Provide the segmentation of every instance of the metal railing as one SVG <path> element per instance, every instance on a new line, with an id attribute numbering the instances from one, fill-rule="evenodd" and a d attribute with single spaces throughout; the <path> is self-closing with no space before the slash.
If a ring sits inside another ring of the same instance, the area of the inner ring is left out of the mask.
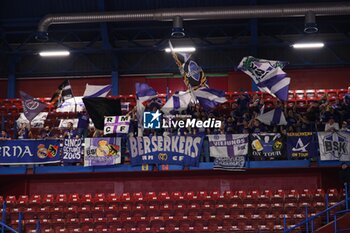
<path id="1" fill-rule="evenodd" d="M 345 190 L 345 200 L 342 201 L 330 207 L 328 207 L 328 193 L 326 196 L 326 200 L 325 200 L 327 208 L 324 210 L 310 217 L 308 215 L 308 209 L 306 206 L 305 212 L 306 216 L 305 220 L 304 220 L 297 224 L 289 228 L 287 228 L 286 220 L 286 216 L 284 216 L 284 233 L 292 232 L 294 230 L 305 225 L 305 232 L 307 233 L 311 232 L 312 233 L 315 231 L 314 224 L 316 218 L 322 216 L 320 215 L 326 214 L 326 222 L 328 225 L 329 221 L 329 215 L 330 211 L 344 204 L 345 202 L 345 208 L 347 208 L 343 211 L 339 211 L 334 214 L 334 219 L 335 231 L 336 229 L 337 225 L 336 224 L 337 217 L 335 216 L 338 214 L 342 214 L 348 212 L 350 212 L 349 207 L 349 203 L 350 199 L 348 195 L 348 185 L 346 182 L 344 186 Z M 335 232 L 335 233 L 344 231 L 349 229 L 342 229 L 344 230 L 336 231 Z"/>
<path id="2" fill-rule="evenodd" d="M 12 233 L 21 233 L 22 231 L 22 226 L 23 214 L 20 212 L 19 211 L 18 218 L 18 223 L 17 230 L 14 229 L 6 224 L 6 210 L 7 206 L 6 201 L 5 202 L 4 200 L 2 210 L 3 208 L 2 214 L 2 218 L 0 223 L 1 229 L 1 233 L 5 233 L 5 230 L 7 230 L 11 232 Z M 37 220 L 36 225 L 36 233 L 40 233 L 40 222 L 41 221 Z"/>
<path id="3" fill-rule="evenodd" d="M 338 219 L 337 216 L 338 214 L 342 214 L 350 212 L 350 209 L 345 209 L 347 210 L 340 211 L 335 213 L 334 216 L 334 233 L 343 232 L 350 230 L 350 226 L 349 228 L 341 229 L 337 229 L 337 223 Z"/>

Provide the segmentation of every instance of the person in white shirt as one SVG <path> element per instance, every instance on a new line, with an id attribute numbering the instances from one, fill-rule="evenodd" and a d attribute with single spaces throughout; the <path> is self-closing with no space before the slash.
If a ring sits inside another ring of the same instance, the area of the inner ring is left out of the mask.
<path id="1" fill-rule="evenodd" d="M 333 118 L 330 118 L 326 124 L 325 127 L 325 131 L 327 132 L 338 131 L 339 129 L 339 124 L 336 122 L 335 122 Z"/>

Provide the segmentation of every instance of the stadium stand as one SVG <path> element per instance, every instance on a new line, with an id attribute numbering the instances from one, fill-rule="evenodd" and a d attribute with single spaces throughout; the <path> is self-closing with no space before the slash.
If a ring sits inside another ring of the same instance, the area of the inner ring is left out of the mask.
<path id="1" fill-rule="evenodd" d="M 305 219 L 305 206 L 309 207 L 307 214 L 311 217 L 325 208 L 327 193 L 329 205 L 344 198 L 344 193 L 336 189 L 322 190 L 324 189 L 306 190 L 258 190 L 246 191 L 242 190 L 221 192 L 217 191 L 184 192 L 160 193 L 149 192 L 145 193 L 123 193 L 119 195 L 112 193 L 83 194 L 33 195 L 9 196 L 5 197 L 6 207 L 6 222 L 15 229 L 18 225 L 19 217 L 18 213 L 23 212 L 22 220 L 25 232 L 35 232 L 37 221 L 40 221 L 41 232 L 168 232 L 258 232 L 259 228 L 263 232 L 283 232 L 283 221 L 286 221 L 287 225 L 291 226 Z M 326 222 L 326 216 L 322 216 L 315 221 L 315 230 Z M 300 227 L 299 232 L 306 230 Z"/>

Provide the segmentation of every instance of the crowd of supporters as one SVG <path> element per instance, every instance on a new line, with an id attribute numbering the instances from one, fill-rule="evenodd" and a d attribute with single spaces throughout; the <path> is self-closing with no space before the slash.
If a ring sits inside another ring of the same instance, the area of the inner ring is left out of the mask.
<path id="1" fill-rule="evenodd" d="M 332 131 L 337 130 L 346 131 L 350 130 L 350 87 L 347 94 L 345 94 L 343 100 L 330 100 L 326 93 L 319 101 L 310 102 L 305 108 L 299 108 L 295 105 L 291 108 L 286 103 L 282 103 L 276 99 L 274 101 L 274 108 L 282 108 L 288 125 L 267 125 L 260 122 L 257 118 L 262 112 L 271 109 L 265 107 L 264 100 L 258 94 L 250 95 L 247 93 L 241 93 L 236 101 L 220 107 L 216 108 L 211 111 L 205 111 L 199 104 L 190 104 L 186 110 L 179 112 L 171 112 L 175 115 L 186 116 L 192 118 L 200 119 L 204 121 L 210 118 L 218 119 L 223 123 L 221 128 L 182 128 L 178 129 L 174 128 L 154 130 L 144 129 L 143 135 L 166 135 L 174 134 L 178 135 L 217 134 L 265 133 L 263 132 L 280 133 L 285 134 L 289 132 L 301 132 Z M 58 131 L 54 131 L 47 125 L 35 134 L 30 129 L 29 124 L 23 123 L 19 124 L 13 138 L 16 139 L 33 139 L 62 138 L 85 137 L 103 137 L 103 131 L 89 127 L 89 118 L 86 112 L 78 113 L 78 124 L 75 129 L 72 122 L 68 122 L 67 127 Z M 139 136 L 140 132 L 139 122 L 136 116 L 136 111 L 131 112 L 132 120 L 130 124 L 130 135 Z M 154 100 L 148 104 L 145 111 L 155 111 L 162 108 L 160 101 Z M 10 138 L 7 131 L 1 130 L 0 140 L 9 140 Z"/>
<path id="2" fill-rule="evenodd" d="M 331 100 L 326 93 L 319 101 L 310 102 L 310 104 L 304 108 L 299 108 L 296 104 L 292 107 L 288 107 L 287 103 L 282 103 L 275 98 L 274 108 L 282 108 L 288 125 L 267 125 L 260 122 L 257 118 L 260 114 L 269 110 L 265 107 L 263 98 L 256 94 L 251 96 L 247 93 L 240 94 L 236 102 L 232 103 L 228 109 L 222 108 L 218 108 L 210 112 L 206 112 L 198 105 L 193 104 L 189 106 L 187 110 L 180 112 L 175 112 L 173 114 L 184 115 L 203 120 L 210 118 L 214 118 L 223 122 L 221 129 L 214 128 L 208 129 L 201 128 L 173 129 L 170 133 L 185 135 L 188 134 L 231 134 L 254 133 L 280 133 L 285 134 L 289 132 L 305 132 L 328 131 L 350 131 L 350 87 L 347 94 L 345 94 L 343 100 Z M 146 110 L 149 111 L 155 111 L 161 107 L 159 105 L 151 103 Z M 162 134 L 162 130 L 145 130 L 144 135 L 155 134 Z M 137 121 L 135 120 L 133 125 L 134 133 L 136 136 Z M 165 133 L 169 134 L 169 130 Z"/>

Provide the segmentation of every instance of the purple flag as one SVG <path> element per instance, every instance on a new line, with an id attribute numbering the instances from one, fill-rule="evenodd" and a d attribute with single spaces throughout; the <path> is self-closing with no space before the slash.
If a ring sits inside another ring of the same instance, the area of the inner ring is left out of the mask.
<path id="1" fill-rule="evenodd" d="M 20 95 L 22 99 L 23 111 L 26 118 L 30 121 L 31 121 L 41 112 L 45 109 L 47 105 L 38 100 L 35 100 L 33 97 L 22 91 L 20 91 Z"/>

